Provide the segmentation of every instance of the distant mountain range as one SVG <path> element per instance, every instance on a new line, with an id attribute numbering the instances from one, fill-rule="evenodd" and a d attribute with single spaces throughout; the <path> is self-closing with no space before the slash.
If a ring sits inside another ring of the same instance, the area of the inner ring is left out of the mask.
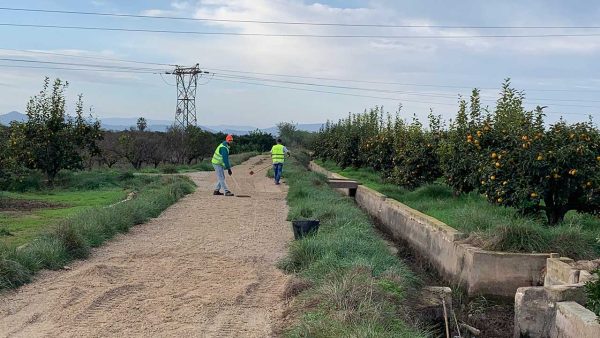
<path id="1" fill-rule="evenodd" d="M 275 135 L 279 132 L 276 126 L 268 128 L 258 128 L 250 126 L 222 125 L 217 125 L 215 126 L 199 126 L 203 129 L 212 132 L 222 132 L 227 134 L 244 135 L 252 131 L 258 130 Z M 119 131 L 128 129 L 136 126 L 137 118 L 101 118 L 100 120 L 103 128 L 108 130 Z M 147 129 L 150 131 L 166 131 L 167 128 L 172 125 L 173 121 L 167 120 L 161 120 L 147 119 Z M 0 124 L 8 125 L 13 121 L 17 121 L 21 122 L 27 119 L 27 115 L 14 111 L 1 115 L 0 116 Z M 319 130 L 323 124 L 319 123 L 313 124 L 298 124 L 297 128 L 304 131 L 315 132 Z"/>

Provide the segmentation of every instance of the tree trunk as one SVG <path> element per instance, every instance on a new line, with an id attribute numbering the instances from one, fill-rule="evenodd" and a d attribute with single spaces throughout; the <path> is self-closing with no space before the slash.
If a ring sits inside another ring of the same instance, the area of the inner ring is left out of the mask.
<path id="1" fill-rule="evenodd" d="M 545 206 L 544 207 L 548 222 L 549 225 L 556 225 L 562 222 L 566 214 L 570 209 L 568 205 L 556 205 L 553 194 L 549 194 L 544 198 Z"/>
<path id="2" fill-rule="evenodd" d="M 552 208 L 546 208 L 546 214 L 548 221 L 549 225 L 556 225 L 562 222 L 568 210 L 567 208 L 563 207 L 556 207 Z"/>

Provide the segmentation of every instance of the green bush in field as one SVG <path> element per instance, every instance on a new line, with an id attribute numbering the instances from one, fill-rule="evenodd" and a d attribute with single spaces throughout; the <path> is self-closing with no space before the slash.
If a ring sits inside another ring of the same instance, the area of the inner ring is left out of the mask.
<path id="1" fill-rule="evenodd" d="M 479 137 L 484 133 L 488 131 L 489 127 L 483 126 L 481 113 L 479 91 L 474 89 L 471 96 L 469 112 L 467 112 L 467 103 L 463 98 L 459 102 L 459 109 L 456 119 L 451 123 L 445 138 L 441 140 L 438 152 L 440 160 L 440 166 L 446 183 L 451 187 L 456 195 L 467 193 L 477 189 L 480 184 L 480 174 L 478 171 L 481 152 L 481 146 L 476 138 L 474 143 L 473 137 Z"/>
<path id="2" fill-rule="evenodd" d="M 597 320 L 600 322 L 600 269 L 597 269 L 591 272 L 595 274 L 598 279 L 593 281 L 589 281 L 585 283 L 585 288 L 587 299 L 586 307 L 595 313 L 598 318 Z"/>
<path id="3" fill-rule="evenodd" d="M 162 173 L 167 174 L 174 174 L 178 173 L 178 172 L 177 168 L 173 165 L 169 165 L 161 168 Z"/>

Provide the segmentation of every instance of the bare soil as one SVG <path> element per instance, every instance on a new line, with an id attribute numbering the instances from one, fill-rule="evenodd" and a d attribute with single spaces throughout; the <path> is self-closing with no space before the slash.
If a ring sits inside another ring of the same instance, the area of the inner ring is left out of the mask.
<path id="1" fill-rule="evenodd" d="M 45 201 L 35 200 L 18 199 L 6 198 L 0 198 L 0 211 L 30 211 L 38 209 L 51 208 L 58 208 L 65 207 L 65 205 Z"/>
<path id="2" fill-rule="evenodd" d="M 198 186 L 197 190 L 146 224 L 135 227 L 129 234 L 122 235 L 94 252 L 88 260 L 73 263 L 68 271 L 42 272 L 35 282 L 0 296 L 0 337 L 58 336 L 65 337 L 131 336 L 266 337 L 275 335 L 285 305 L 284 292 L 288 277 L 275 267 L 276 262 L 285 255 L 287 244 L 293 237 L 290 224 L 286 222 L 287 210 L 285 185 L 277 186 L 263 175 L 248 176 L 248 172 L 262 159 L 257 157 L 234 169 L 241 190 L 252 198 L 240 198 L 211 195 L 215 179 L 213 172 L 189 173 Z M 229 187 L 236 193 L 236 185 L 228 178 Z"/>

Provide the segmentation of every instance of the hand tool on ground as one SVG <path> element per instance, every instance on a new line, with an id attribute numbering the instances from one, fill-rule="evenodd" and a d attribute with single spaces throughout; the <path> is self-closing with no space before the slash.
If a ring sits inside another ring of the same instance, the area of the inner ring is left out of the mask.
<path id="1" fill-rule="evenodd" d="M 254 174 L 261 171 L 272 167 L 272 165 L 268 165 L 270 166 L 267 166 L 263 168 L 256 170 L 258 171 L 253 171 L 251 170 L 249 174 L 251 175 L 255 175 Z"/>
<path id="2" fill-rule="evenodd" d="M 241 188 L 239 184 L 233 175 L 231 176 L 230 176 L 236 185 L 236 186 L 239 192 L 240 190 L 241 192 Z M 251 197 L 250 195 L 242 194 L 237 194 L 234 196 L 238 197 L 247 198 Z"/>

